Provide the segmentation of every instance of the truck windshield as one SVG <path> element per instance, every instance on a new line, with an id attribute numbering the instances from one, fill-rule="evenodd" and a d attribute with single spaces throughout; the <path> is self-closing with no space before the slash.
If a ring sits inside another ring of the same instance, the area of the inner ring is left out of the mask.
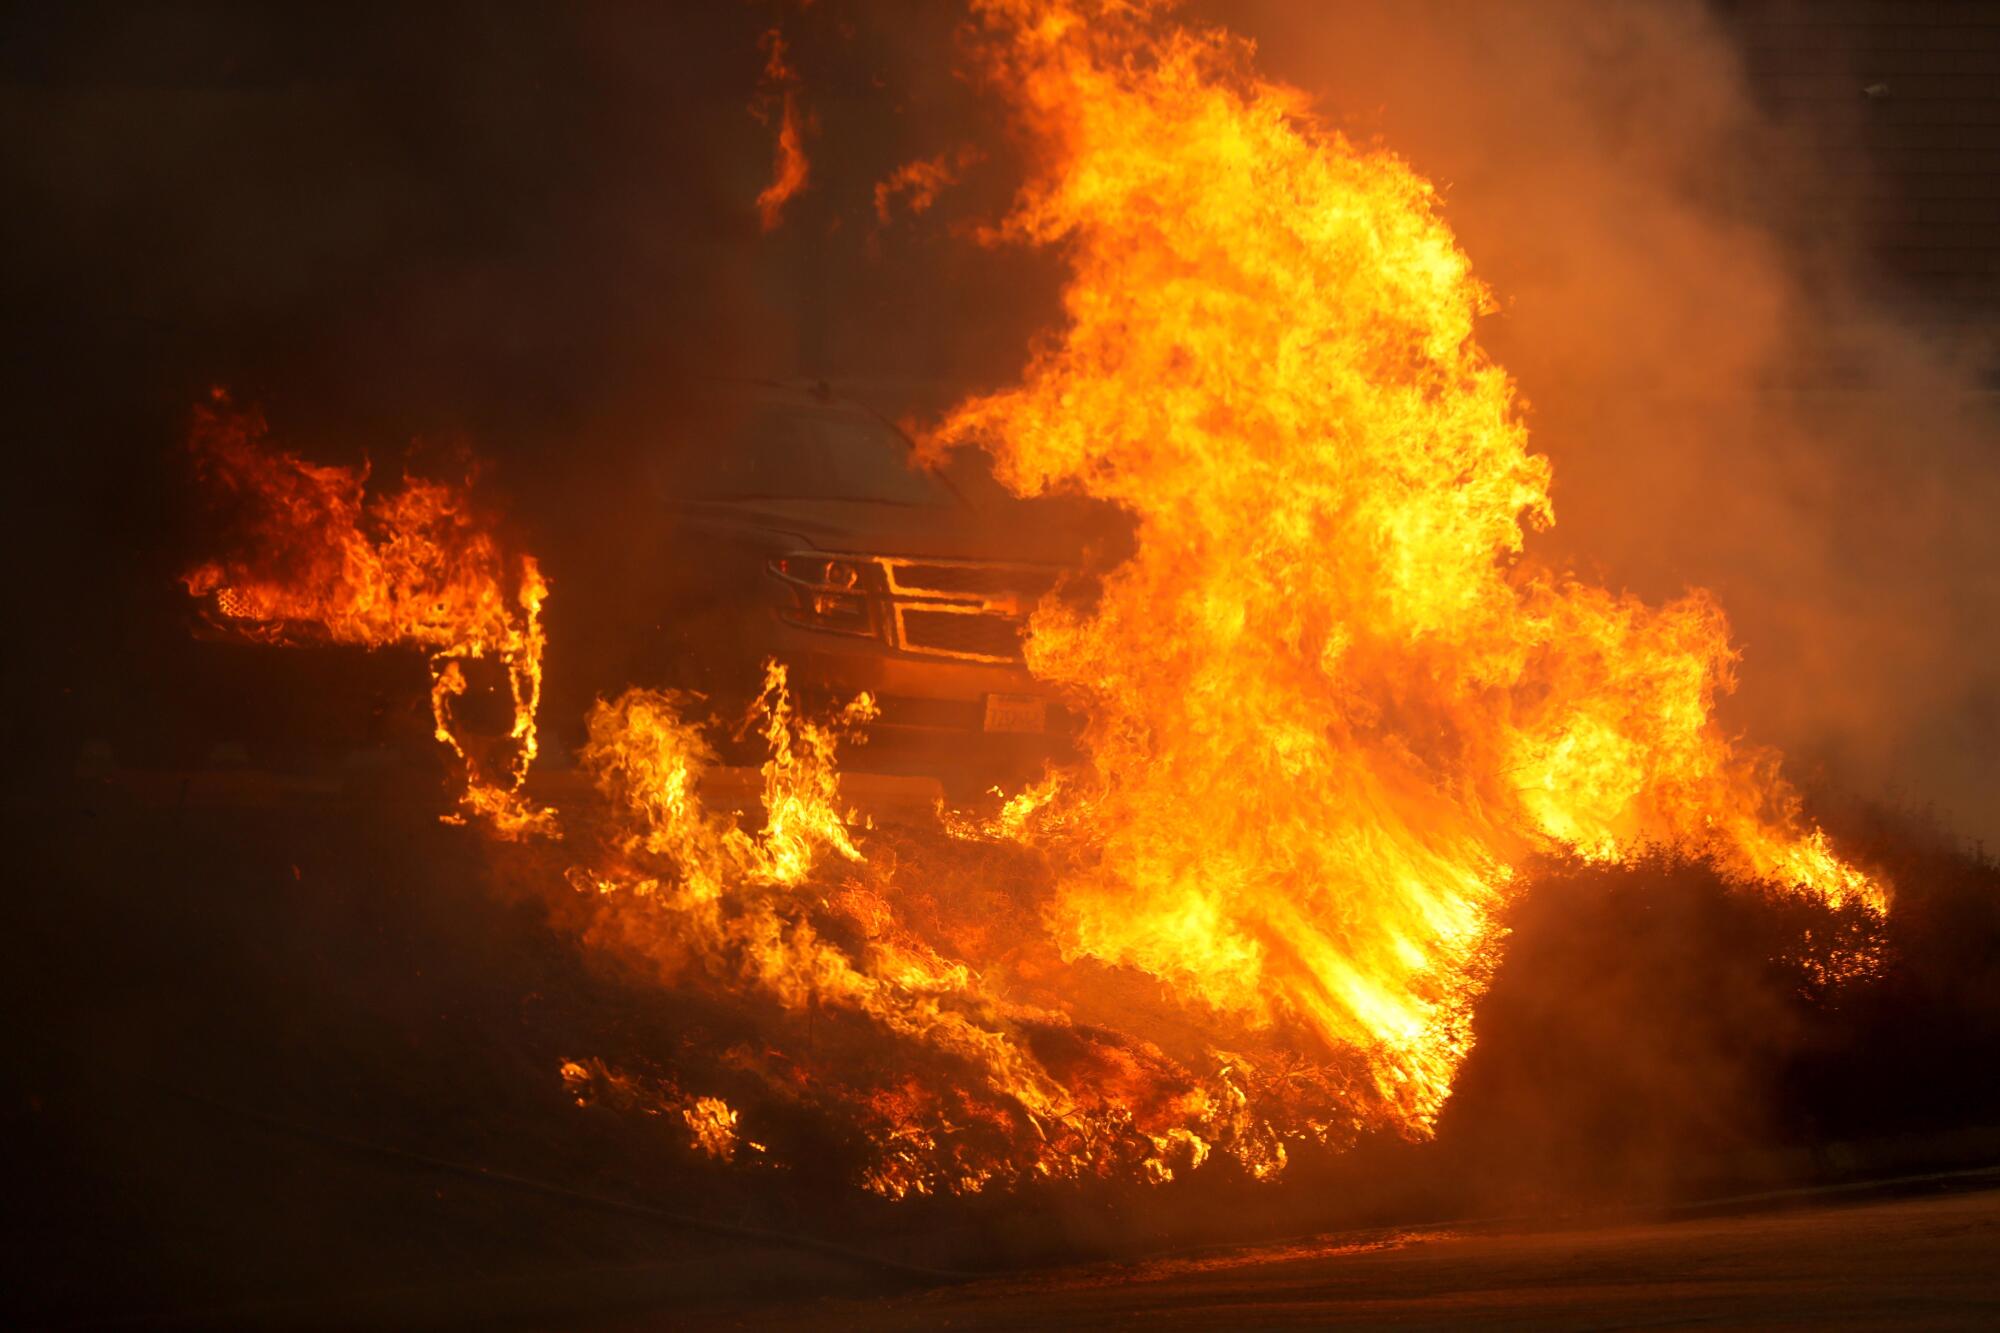
<path id="1" fill-rule="evenodd" d="M 861 411 L 757 405 L 738 415 L 706 442 L 681 450 L 668 470 L 671 487 L 682 497 L 705 499 L 793 498 L 860 501 L 913 506 L 953 506 L 962 502 L 945 481 L 913 464 L 907 440 L 891 427 Z"/>

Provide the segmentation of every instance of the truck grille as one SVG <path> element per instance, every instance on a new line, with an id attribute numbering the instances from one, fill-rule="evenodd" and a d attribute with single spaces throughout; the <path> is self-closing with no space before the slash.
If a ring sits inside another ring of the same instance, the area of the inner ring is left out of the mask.
<path id="1" fill-rule="evenodd" d="M 897 608 L 903 646 L 906 651 L 978 660 L 1020 662 L 1025 619 L 970 609 L 952 610 L 906 606 Z"/>
<path id="2" fill-rule="evenodd" d="M 790 586 L 790 597 L 833 595 L 854 602 L 866 597 L 870 638 L 878 635 L 894 649 L 912 655 L 1008 665 L 1023 664 L 1023 642 L 1028 620 L 1041 601 L 1061 581 L 1063 570 L 1055 566 L 813 551 L 796 553 L 771 562 L 770 574 Z M 858 578 L 850 570 L 835 584 L 835 566 L 861 566 L 866 572 Z"/>
<path id="3" fill-rule="evenodd" d="M 887 562 L 892 581 L 892 591 L 898 595 L 978 598 L 995 594 L 1011 594 L 1031 605 L 1055 585 L 1056 571 L 1018 566 L 892 560 Z"/>
<path id="4" fill-rule="evenodd" d="M 1021 664 L 1022 642 L 1028 618 L 1045 594 L 1055 587 L 1063 571 L 1046 565 L 883 556 L 872 558 L 882 571 L 895 646 L 905 653 L 991 663 Z"/>

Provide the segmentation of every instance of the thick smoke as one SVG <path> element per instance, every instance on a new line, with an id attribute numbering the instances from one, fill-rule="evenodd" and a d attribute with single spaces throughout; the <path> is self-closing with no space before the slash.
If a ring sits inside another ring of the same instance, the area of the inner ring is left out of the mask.
<path id="1" fill-rule="evenodd" d="M 1861 796 L 1932 802 L 1965 837 L 2000 835 L 2000 663 L 1993 610 L 2000 602 L 2000 467 L 1988 347 L 1949 312 L 1895 289 L 1876 268 L 1871 200 L 1884 190 L 1882 174 L 1819 102 L 1808 125 L 1761 97 L 1727 13 L 1689 0 L 1610 6 L 1579 3 L 1512 6 L 1356 1 L 1337 8 L 1231 4 L 1227 21 L 1259 39 L 1264 68 L 1321 96 L 1326 114 L 1358 139 L 1378 138 L 1446 189 L 1446 214 L 1501 305 L 1481 336 L 1523 387 L 1534 446 L 1554 459 L 1557 526 L 1538 545 L 1551 558 L 1656 600 L 1697 584 L 1717 592 L 1743 650 L 1739 690 L 1726 715 L 1755 738 L 1784 747 L 1798 778 Z M 1862 94 L 1865 69 L 1857 63 L 1851 117 L 1882 114 Z"/>

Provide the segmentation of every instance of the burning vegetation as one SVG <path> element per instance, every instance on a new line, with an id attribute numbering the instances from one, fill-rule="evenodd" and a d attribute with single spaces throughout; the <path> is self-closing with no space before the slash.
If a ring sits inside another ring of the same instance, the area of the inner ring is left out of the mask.
<path id="1" fill-rule="evenodd" d="M 462 487 L 419 481 L 371 494 L 366 471 L 312 465 L 269 446 L 261 420 L 218 403 L 196 414 L 199 475 L 238 511 L 232 550 L 186 576 L 216 626 L 259 642 L 411 646 L 428 654 L 437 734 L 466 774 L 461 809 L 524 844 L 509 866 L 550 893 L 585 944 L 734 1019 L 734 1034 L 672 1068 L 622 1069 L 581 1053 L 560 1070 L 574 1096 L 661 1114 L 718 1160 L 784 1165 L 786 1141 L 757 1118 L 811 1114 L 858 1143 L 855 1182 L 890 1198 L 1095 1176 L 1162 1182 L 1227 1161 L 1257 1180 L 1278 1176 L 1301 1144 L 1340 1147 L 1370 1129 L 1430 1134 L 1471 1044 L 1471 1015 L 1506 943 L 1502 919 L 1538 858 L 1623 864 L 1663 846 L 1712 863 L 1747 892 L 1791 895 L 1856 920 L 1887 910 L 1888 885 L 1832 850 L 1767 752 L 1734 741 L 1713 716 L 1736 662 L 1721 609 L 1700 592 L 1659 607 L 1584 582 L 1525 555 L 1526 534 L 1553 521 L 1548 462 L 1531 451 L 1512 383 L 1474 336 L 1491 301 L 1445 223 L 1433 187 L 1388 151 L 1359 148 L 1317 122 L 1303 94 L 1259 77 L 1247 46 L 1223 31 L 1172 24 L 1158 5 L 977 0 L 970 49 L 1030 148 L 1031 178 L 982 244 L 1059 246 L 1069 266 L 1063 327 L 1032 357 L 1018 386 L 960 403 L 929 434 L 933 450 L 983 446 L 1016 492 L 1077 492 L 1119 505 L 1136 524 L 1135 550 L 1086 604 L 1057 589 L 1033 617 L 1026 662 L 1085 718 L 1081 758 L 987 811 L 944 811 L 933 826 L 867 828 L 842 803 L 837 757 L 874 716 L 866 695 L 827 718 L 800 715 L 782 663 L 770 664 L 754 711 L 765 751 L 756 810 L 730 810 L 713 796 L 714 733 L 697 699 L 642 687 L 595 705 L 580 756 L 599 798 L 550 811 L 523 796 L 536 745 L 545 585 L 531 557 L 509 562 Z M 471 663 L 506 669 L 515 721 L 496 765 L 453 719 Z M 774 38 L 766 75 L 781 91 L 777 177 L 758 203 L 767 230 L 806 179 L 794 79 Z M 922 209 L 970 158 L 962 153 L 898 175 L 876 199 Z M 1821 970 L 1831 978 L 1867 966 L 1867 950 L 1844 936 Z"/>

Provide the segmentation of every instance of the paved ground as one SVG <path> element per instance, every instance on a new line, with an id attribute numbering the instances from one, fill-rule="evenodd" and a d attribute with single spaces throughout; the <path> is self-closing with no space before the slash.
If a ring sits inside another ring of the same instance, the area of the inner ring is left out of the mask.
<path id="1" fill-rule="evenodd" d="M 731 1321 L 738 1327 L 954 1328 L 1108 1327 L 1257 1329 L 1301 1327 L 1504 1328 L 1850 1327 L 1989 1328 L 2000 1326 L 2000 1191 L 1988 1189 L 1866 1202 L 1825 1201 L 1744 1215 L 1527 1233 L 1426 1231 L 1358 1236 L 1135 1265 L 1092 1267 L 871 1300 L 824 1300 Z"/>
<path id="2" fill-rule="evenodd" d="M 1765 1202 L 1732 1218 L 1535 1231 L 1466 1230 L 1328 1237 L 1317 1242 L 952 1284 L 938 1273 L 1124 1252 L 1143 1235 L 1240 1235 L 1235 1209 L 1283 1206 L 1315 1227 L 1382 1213 L 1344 1189 L 1301 1181 L 1253 1206 L 1226 1192 L 1109 1205 L 1071 1197 L 1060 1214 L 948 1209 L 913 1223 L 842 1195 L 708 1169 L 646 1119 L 577 1108 L 553 1071 L 575 1051 L 672 1049 L 690 1012 L 591 966 L 532 896 L 509 897 L 481 844 L 437 823 L 437 774 L 361 770 L 337 780 L 231 773 L 55 784 L 16 801 L 44 836 L 26 843 L 3 917 L 19 961 L 0 976 L 23 1050 L 4 1073 L 10 1189 L 21 1224 L 0 1249 L 0 1326 L 299 1328 L 1083 1327 L 1141 1322 L 1186 1327 L 1335 1325 L 1601 1327 L 1665 1324 L 2000 1326 L 2000 1176 L 1873 1202 L 1839 1194 Z M 1956 1105 L 1959 1117 L 1884 1140 L 1896 1151 L 1843 1156 L 1838 1143 L 1754 1179 L 1838 1178 L 2000 1159 L 1979 1091 L 1992 1066 L 1980 1008 L 1883 1002 L 1839 1091 Z M 1606 1079 L 1603 1043 L 1561 1045 L 1562 1024 L 1538 1019 L 1481 1047 L 1517 1085 L 1545 1092 L 1551 1068 L 1585 1070 L 1563 1086 L 1616 1120 L 1581 1115 L 1531 1149 L 1520 1112 L 1483 1123 L 1475 1164 L 1500 1156 L 1536 1181 L 1545 1162 L 1623 1198 L 1587 1149 L 1592 1125 L 1631 1130 L 1668 1083 Z M 1572 954 L 1593 960 L 1617 940 L 1626 991 L 1653 1006 L 1707 925 L 1647 936 L 1632 913 L 1565 920 Z M 1909 951 L 1974 998 L 1993 994 L 1987 916 L 1933 912 L 1932 938 L 1963 942 L 1963 956 Z M 934 785 L 884 777 L 857 795 L 883 820 L 930 810 Z M 1717 1035 L 1662 1043 L 1662 1077 L 1695 1087 L 1689 1056 Z M 1984 914 L 1994 897 L 1981 877 L 1960 895 Z M 718 774 L 747 799 L 754 774 Z M 1574 973 L 1558 949 L 1550 977 Z"/>

